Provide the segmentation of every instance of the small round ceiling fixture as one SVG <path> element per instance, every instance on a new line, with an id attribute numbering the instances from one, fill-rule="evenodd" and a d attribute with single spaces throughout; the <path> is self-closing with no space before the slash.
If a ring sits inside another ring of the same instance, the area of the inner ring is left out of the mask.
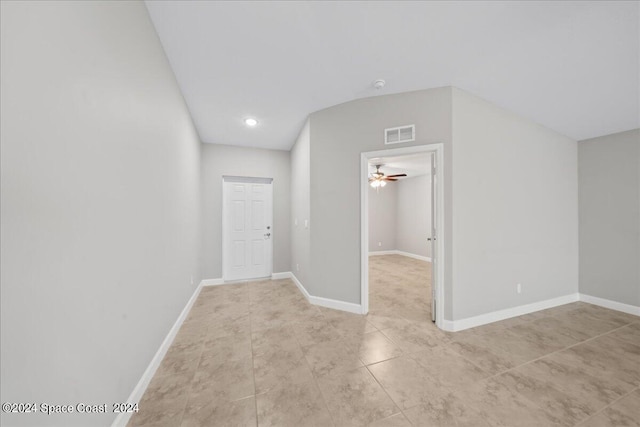
<path id="1" fill-rule="evenodd" d="M 245 118 L 244 121 L 245 124 L 250 127 L 254 127 L 258 125 L 258 120 L 254 118 Z"/>
<path id="2" fill-rule="evenodd" d="M 373 87 L 378 90 L 382 89 L 385 85 L 386 84 L 385 80 L 381 79 L 378 79 L 373 82 Z"/>

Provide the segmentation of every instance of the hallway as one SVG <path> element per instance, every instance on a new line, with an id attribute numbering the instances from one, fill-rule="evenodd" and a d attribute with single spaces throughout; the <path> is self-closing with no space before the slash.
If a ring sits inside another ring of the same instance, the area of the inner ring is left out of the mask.
<path id="1" fill-rule="evenodd" d="M 256 426 L 343 426 L 360 425 L 393 426 L 425 425 L 434 426 L 511 426 L 516 419 L 521 426 L 580 426 L 635 425 L 640 417 L 640 318 L 582 303 L 575 303 L 457 333 L 442 332 L 429 321 L 428 287 L 429 263 L 396 255 L 371 257 L 371 312 L 366 317 L 309 305 L 291 280 L 261 281 L 204 288 L 151 383 L 130 426 Z"/>

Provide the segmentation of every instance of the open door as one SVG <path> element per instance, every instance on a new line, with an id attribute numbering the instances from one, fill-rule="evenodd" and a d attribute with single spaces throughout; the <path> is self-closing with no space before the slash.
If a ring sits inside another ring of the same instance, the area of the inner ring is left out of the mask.
<path id="1" fill-rule="evenodd" d="M 437 221 L 436 217 L 437 213 L 436 203 L 437 199 L 436 190 L 437 192 L 436 177 L 436 156 L 434 152 L 431 155 L 431 230 L 431 237 L 427 238 L 431 246 L 432 275 L 431 280 L 432 295 L 431 300 L 431 317 L 433 322 L 436 322 L 436 310 L 437 282 L 436 278 L 438 273 L 437 268 L 438 263 L 436 262 L 437 256 L 438 258 L 436 241 L 437 237 L 437 231 L 436 227 Z"/>

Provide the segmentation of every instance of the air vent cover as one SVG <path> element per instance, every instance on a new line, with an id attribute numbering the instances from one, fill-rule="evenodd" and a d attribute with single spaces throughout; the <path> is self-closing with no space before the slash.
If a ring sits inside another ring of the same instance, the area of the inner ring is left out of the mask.
<path id="1" fill-rule="evenodd" d="M 394 144 L 415 141 L 415 125 L 407 125 L 398 127 L 385 129 L 385 144 Z"/>

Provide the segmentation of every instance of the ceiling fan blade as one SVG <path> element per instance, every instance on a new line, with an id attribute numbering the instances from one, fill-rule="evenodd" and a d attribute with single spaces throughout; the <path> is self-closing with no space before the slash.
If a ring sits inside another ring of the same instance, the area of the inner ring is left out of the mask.
<path id="1" fill-rule="evenodd" d="M 407 175 L 403 173 L 403 174 L 387 175 L 386 177 L 390 178 L 401 177 L 406 177 Z"/>
<path id="2" fill-rule="evenodd" d="M 398 179 L 396 178 L 383 177 L 382 180 L 387 181 L 398 181 Z"/>

